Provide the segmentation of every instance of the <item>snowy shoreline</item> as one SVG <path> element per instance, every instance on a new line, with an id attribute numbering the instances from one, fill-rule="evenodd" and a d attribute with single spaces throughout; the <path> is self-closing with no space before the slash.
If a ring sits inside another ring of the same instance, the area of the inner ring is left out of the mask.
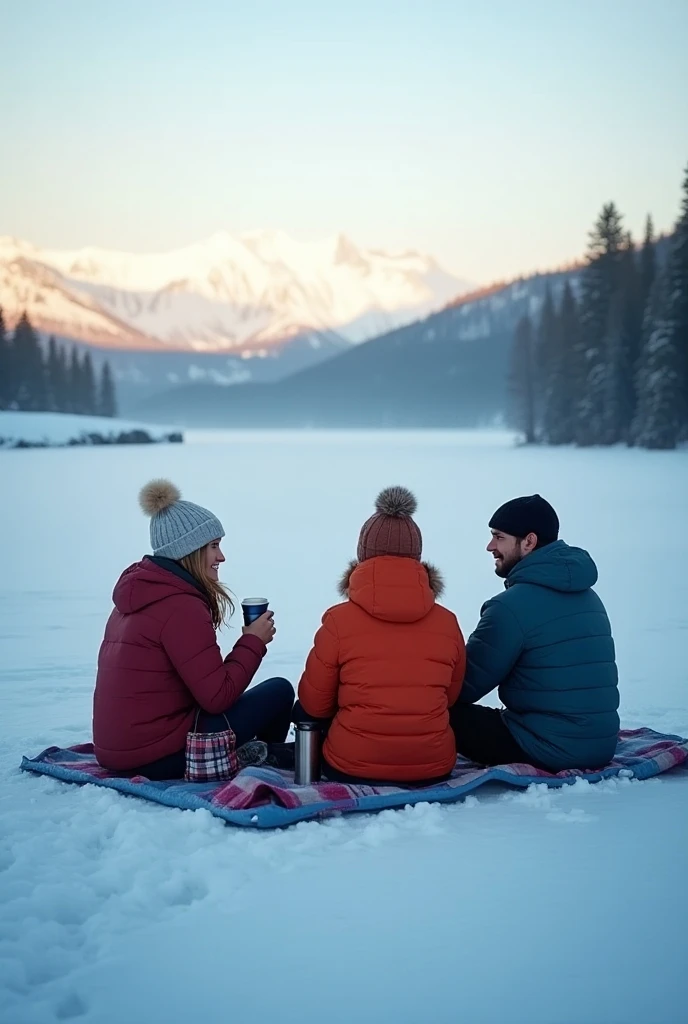
<path id="1" fill-rule="evenodd" d="M 164 443 L 182 443 L 184 439 L 183 433 L 178 429 L 155 426 L 134 421 L 63 413 L 0 411 L 0 450 L 35 448 Z"/>

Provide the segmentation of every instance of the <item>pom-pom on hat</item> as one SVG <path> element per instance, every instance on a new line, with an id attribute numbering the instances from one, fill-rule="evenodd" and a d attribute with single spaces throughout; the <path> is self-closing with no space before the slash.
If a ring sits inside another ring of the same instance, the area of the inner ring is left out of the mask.
<path id="1" fill-rule="evenodd" d="M 406 488 L 399 486 L 392 486 L 381 491 L 375 502 L 376 511 L 364 524 L 359 537 L 357 556 L 359 561 L 383 555 L 408 557 L 420 560 L 422 552 L 422 534 L 412 517 L 417 507 L 417 502 L 413 494 Z"/>
<path id="2" fill-rule="evenodd" d="M 150 530 L 151 547 L 154 555 L 179 560 L 214 540 L 222 538 L 225 534 L 222 524 L 210 511 L 198 505 L 181 499 L 181 493 L 175 485 L 164 479 L 155 479 L 146 484 L 139 493 L 139 503 L 144 513 L 151 517 Z"/>

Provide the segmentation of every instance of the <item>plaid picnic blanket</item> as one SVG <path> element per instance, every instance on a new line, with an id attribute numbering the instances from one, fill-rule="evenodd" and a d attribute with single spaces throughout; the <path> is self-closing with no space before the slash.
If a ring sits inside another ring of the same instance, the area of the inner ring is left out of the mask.
<path id="1" fill-rule="evenodd" d="M 591 771 L 571 770 L 552 775 L 525 764 L 513 764 L 484 768 L 459 757 L 450 779 L 443 783 L 425 787 L 347 785 L 325 781 L 309 786 L 296 786 L 292 773 L 268 767 L 248 767 L 229 782 L 191 783 L 183 781 L 152 782 L 141 776 L 124 777 L 101 768 L 95 760 L 91 743 L 64 749 L 52 746 L 33 758 L 23 758 L 20 769 L 54 777 L 67 782 L 104 786 L 128 795 L 182 809 L 204 809 L 232 824 L 257 828 L 274 828 L 337 814 L 356 812 L 372 812 L 424 802 L 457 802 L 484 783 L 493 782 L 524 788 L 534 783 L 555 787 L 571 784 L 581 777 L 591 783 L 615 776 L 646 779 L 688 762 L 688 739 L 642 729 L 621 731 L 615 758 L 606 768 Z"/>

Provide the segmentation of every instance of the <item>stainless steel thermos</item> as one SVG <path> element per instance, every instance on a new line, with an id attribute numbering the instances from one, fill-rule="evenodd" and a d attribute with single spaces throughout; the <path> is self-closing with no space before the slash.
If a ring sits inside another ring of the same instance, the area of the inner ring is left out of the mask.
<path id="1" fill-rule="evenodd" d="M 308 785 L 319 780 L 321 773 L 320 767 L 321 733 L 320 727 L 317 723 L 310 721 L 305 721 L 296 724 L 295 735 L 295 784 L 300 785 Z"/>

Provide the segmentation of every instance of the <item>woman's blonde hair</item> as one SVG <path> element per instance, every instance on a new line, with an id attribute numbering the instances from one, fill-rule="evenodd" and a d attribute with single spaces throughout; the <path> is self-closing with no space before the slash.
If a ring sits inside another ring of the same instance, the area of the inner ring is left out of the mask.
<path id="1" fill-rule="evenodd" d="M 179 560 L 184 569 L 192 575 L 202 587 L 209 602 L 213 625 L 216 630 L 220 628 L 227 617 L 231 617 L 235 609 L 230 594 L 223 584 L 209 576 L 206 569 L 205 545 Z"/>

